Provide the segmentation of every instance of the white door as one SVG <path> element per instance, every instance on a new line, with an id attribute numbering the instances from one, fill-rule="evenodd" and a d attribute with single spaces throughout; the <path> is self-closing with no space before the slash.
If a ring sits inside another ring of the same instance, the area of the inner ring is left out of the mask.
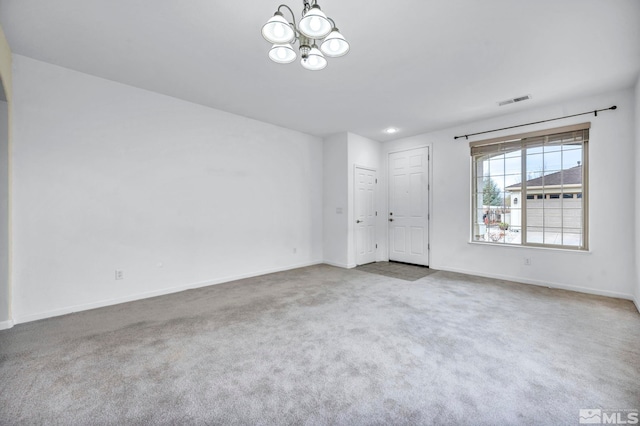
<path id="1" fill-rule="evenodd" d="M 355 200 L 354 211 L 356 247 L 356 264 L 359 265 L 375 262 L 376 258 L 376 236 L 375 227 L 376 223 L 375 196 L 375 190 L 377 182 L 375 170 L 355 167 Z"/>
<path id="2" fill-rule="evenodd" d="M 428 266 L 428 216 L 429 206 L 428 201 L 429 179 L 429 148 L 425 147 L 389 154 L 389 260 Z"/>

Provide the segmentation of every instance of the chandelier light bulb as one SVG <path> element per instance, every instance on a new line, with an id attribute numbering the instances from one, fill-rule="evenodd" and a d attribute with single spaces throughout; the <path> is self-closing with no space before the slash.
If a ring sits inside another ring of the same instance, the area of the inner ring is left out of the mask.
<path id="1" fill-rule="evenodd" d="M 333 28 L 332 32 L 327 36 L 321 45 L 321 49 L 324 54 L 330 57 L 337 57 L 345 55 L 349 50 L 350 47 L 348 43 L 345 39 L 340 33 L 337 28 Z"/>
<path id="2" fill-rule="evenodd" d="M 312 30 L 317 32 L 317 31 L 321 30 L 322 24 L 322 23 L 318 17 L 311 17 L 309 21 L 309 26 Z"/>
<path id="3" fill-rule="evenodd" d="M 333 28 L 330 22 L 317 4 L 316 4 L 307 11 L 305 15 L 299 23 L 298 28 L 302 34 L 310 38 L 317 39 L 321 39 L 327 36 Z"/>
<path id="4" fill-rule="evenodd" d="M 297 56 L 291 44 L 274 44 L 269 52 L 269 56 L 272 61 L 278 63 L 282 63 L 284 64 L 293 62 Z"/>
<path id="5" fill-rule="evenodd" d="M 307 69 L 313 71 L 317 71 L 325 68 L 327 64 L 327 61 L 324 57 L 321 51 L 314 45 L 309 51 L 308 55 L 303 55 L 301 62 L 302 66 Z"/>
<path id="6" fill-rule="evenodd" d="M 285 29 L 283 24 L 278 23 L 277 25 L 274 25 L 273 32 L 274 36 L 280 39 L 284 36 L 285 36 Z"/>
<path id="7" fill-rule="evenodd" d="M 295 33 L 288 22 L 284 18 L 280 12 L 276 12 L 272 18 L 268 20 L 266 24 L 262 28 L 262 34 L 265 39 L 271 43 L 275 44 L 290 43 L 295 39 Z"/>

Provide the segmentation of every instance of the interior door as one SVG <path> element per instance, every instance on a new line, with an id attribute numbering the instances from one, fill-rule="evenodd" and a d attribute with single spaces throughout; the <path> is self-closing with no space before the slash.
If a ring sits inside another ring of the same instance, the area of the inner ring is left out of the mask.
<path id="1" fill-rule="evenodd" d="M 399 152 L 389 153 L 389 260 L 428 266 L 428 248 L 429 236 L 428 232 L 429 204 L 428 192 L 429 188 L 429 148 L 425 147 Z"/>
<path id="2" fill-rule="evenodd" d="M 376 176 L 376 171 L 363 168 L 355 167 L 355 202 L 354 211 L 356 247 L 356 264 L 359 265 L 375 262 L 376 258 L 376 230 L 375 190 L 377 181 Z"/>

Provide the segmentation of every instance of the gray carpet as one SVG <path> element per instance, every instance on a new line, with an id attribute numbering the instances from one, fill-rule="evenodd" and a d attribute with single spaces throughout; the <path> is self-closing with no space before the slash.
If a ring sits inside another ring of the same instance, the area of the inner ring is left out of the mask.
<path id="1" fill-rule="evenodd" d="M 429 268 L 429 267 L 396 262 L 374 262 L 356 267 L 357 270 L 385 276 L 400 279 L 407 281 L 415 281 L 421 278 L 423 278 L 438 271 Z"/>
<path id="2" fill-rule="evenodd" d="M 442 272 L 411 282 L 357 271 L 319 265 L 25 324 L 0 332 L 0 424 L 457 424 L 480 425 L 523 424 L 577 424 L 580 408 L 640 409 L 640 316 L 631 302 Z"/>

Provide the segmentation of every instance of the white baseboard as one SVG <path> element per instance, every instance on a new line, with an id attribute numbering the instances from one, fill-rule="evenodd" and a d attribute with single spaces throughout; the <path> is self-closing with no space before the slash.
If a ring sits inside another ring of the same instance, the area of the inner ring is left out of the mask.
<path id="1" fill-rule="evenodd" d="M 335 262 L 325 260 L 322 263 L 332 266 L 348 269 L 354 267 L 347 264 Z"/>
<path id="2" fill-rule="evenodd" d="M 454 268 L 440 267 L 432 266 L 433 269 L 483 277 L 534 285 L 543 287 L 566 290 L 589 294 L 635 301 L 633 295 L 622 293 L 577 286 L 559 283 L 553 283 L 545 281 L 535 280 L 519 277 L 496 274 L 491 274 Z M 636 301 L 636 307 L 638 307 L 638 303 Z"/>
<path id="3" fill-rule="evenodd" d="M 279 268 L 275 268 L 267 269 L 246 274 L 242 274 L 205 281 L 172 287 L 116 298 L 61 308 L 14 318 L 12 325 L 44 319 L 97 308 L 119 304 L 153 297 L 180 292 L 186 290 L 209 286 L 263 275 L 315 265 L 324 263 L 321 261 L 311 261 Z M 2 324 L 0 322 L 0 330 Z"/>
<path id="4" fill-rule="evenodd" d="M 14 325 L 14 321 L 12 320 L 9 320 L 5 321 L 0 321 L 0 330 L 3 330 L 12 328 Z"/>
<path id="5" fill-rule="evenodd" d="M 129 302 L 183 291 L 262 275 L 316 265 L 323 264 L 349 269 L 357 265 L 341 264 L 328 261 L 311 261 L 280 268 L 273 268 L 250 273 L 224 277 L 212 280 L 176 286 L 148 292 L 134 294 L 128 296 L 72 306 L 28 315 L 0 322 L 0 330 L 9 329 L 16 324 L 24 323 L 87 310 Z M 640 300 L 632 295 L 563 284 L 551 283 L 496 274 L 486 274 L 472 271 L 453 268 L 437 267 L 432 265 L 433 269 L 459 273 L 541 286 L 623 299 L 632 300 L 640 313 Z"/>
<path id="6" fill-rule="evenodd" d="M 327 265 L 335 266 L 339 268 L 350 269 L 354 268 L 359 265 L 357 265 L 354 263 L 344 263 L 332 262 L 328 260 L 325 260 L 323 263 Z"/>

